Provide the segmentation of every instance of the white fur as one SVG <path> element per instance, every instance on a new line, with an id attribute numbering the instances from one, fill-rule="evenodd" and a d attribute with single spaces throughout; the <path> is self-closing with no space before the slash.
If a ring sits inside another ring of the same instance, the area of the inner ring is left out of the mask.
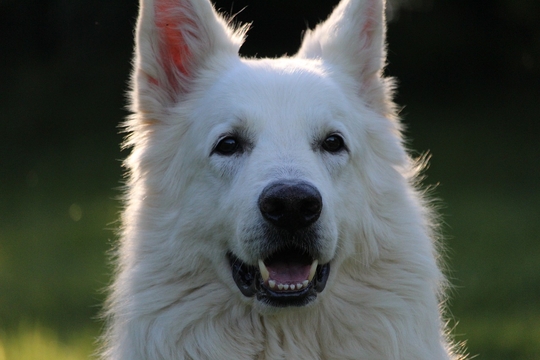
<path id="1" fill-rule="evenodd" d="M 419 166 L 405 151 L 391 98 L 392 82 L 382 76 L 385 60 L 383 0 L 343 0 L 326 22 L 307 34 L 299 53 L 295 57 L 275 59 L 244 59 L 237 56 L 244 29 L 232 31 L 207 0 L 142 0 L 138 25 L 132 90 L 132 116 L 127 123 L 131 153 L 125 164 L 128 171 L 126 203 L 117 260 L 117 272 L 108 303 L 108 330 L 104 336 L 103 359 L 116 360 L 199 359 L 398 359 L 410 360 L 459 359 L 447 339 L 440 313 L 442 291 L 445 281 L 438 267 L 433 218 L 430 209 L 414 185 Z M 231 250 L 246 263 L 256 263 L 259 240 L 255 226 L 261 219 L 256 200 L 264 187 L 275 179 L 309 180 L 320 191 L 325 205 L 319 220 L 321 231 L 321 262 L 331 261 L 331 274 L 326 288 L 309 306 L 273 309 L 241 294 L 233 281 L 225 253 Z M 239 156 L 227 157 L 212 155 L 212 148 L 218 139 L 234 129 L 247 136 L 252 147 Z M 333 132 L 341 133 L 349 151 L 331 155 L 314 149 L 313 143 Z"/>

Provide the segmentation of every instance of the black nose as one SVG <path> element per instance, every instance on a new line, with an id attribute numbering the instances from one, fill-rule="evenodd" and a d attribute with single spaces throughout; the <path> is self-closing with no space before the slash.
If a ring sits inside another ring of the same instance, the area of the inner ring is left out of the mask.
<path id="1" fill-rule="evenodd" d="M 306 182 L 294 181 L 281 181 L 272 183 L 265 188 L 259 197 L 258 204 L 261 213 L 265 219 L 277 227 L 293 231 L 309 226 L 319 218 L 322 208 L 322 198 L 318 190 L 312 185 Z"/>

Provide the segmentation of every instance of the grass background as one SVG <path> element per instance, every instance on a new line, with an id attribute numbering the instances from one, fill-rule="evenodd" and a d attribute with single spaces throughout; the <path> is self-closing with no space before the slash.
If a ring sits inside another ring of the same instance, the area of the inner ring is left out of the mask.
<path id="1" fill-rule="evenodd" d="M 111 271 L 106 253 L 114 246 L 121 180 L 120 153 L 117 124 L 125 115 L 123 93 L 129 70 L 132 30 L 136 10 L 135 1 L 68 3 L 63 1 L 0 2 L 0 33 L 13 35 L 0 37 L 0 213 L 0 360 L 51 359 L 86 359 L 95 349 L 94 341 L 102 325 L 97 318 Z M 418 154 L 428 151 L 433 155 L 425 184 L 436 185 L 435 196 L 441 199 L 448 271 L 453 287 L 450 292 L 449 317 L 455 339 L 465 342 L 476 359 L 509 360 L 540 359 L 540 124 L 540 46 L 531 27 L 520 28 L 534 20 L 536 3 L 526 0 L 520 2 L 500 1 L 495 3 L 442 0 L 429 6 L 403 10 L 389 26 L 390 62 L 388 72 L 401 80 L 397 102 L 405 106 L 402 112 L 411 148 Z M 247 20 L 259 17 L 243 51 L 248 54 L 268 55 L 293 51 L 281 47 L 290 37 L 289 21 L 276 0 L 276 9 L 261 9 L 254 3 L 241 14 Z M 298 1 L 298 10 L 291 5 L 290 11 L 301 14 L 319 6 L 323 15 L 336 1 Z M 278 40 L 267 40 L 261 32 L 264 27 L 283 30 L 284 36 L 267 33 Z M 298 15 L 297 27 L 305 27 L 304 18 Z M 279 19 L 284 23 L 264 24 L 270 19 Z M 230 2 L 221 1 L 223 8 L 231 9 Z M 318 13 L 310 21 L 325 17 Z M 243 5 L 237 0 L 236 11 Z"/>

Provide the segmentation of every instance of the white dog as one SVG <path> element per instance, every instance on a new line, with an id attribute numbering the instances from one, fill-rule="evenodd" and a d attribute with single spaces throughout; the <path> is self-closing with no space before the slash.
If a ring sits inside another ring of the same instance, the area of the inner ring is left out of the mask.
<path id="1" fill-rule="evenodd" d="M 127 123 L 127 143 L 133 150 L 125 164 L 128 170 L 126 205 L 117 260 L 117 272 L 108 305 L 109 324 L 102 357 L 111 360 L 202 359 L 303 359 L 432 360 L 461 358 L 448 340 L 439 309 L 445 281 L 438 266 L 432 213 L 414 183 L 421 164 L 410 158 L 405 150 L 392 98 L 393 83 L 381 75 L 385 64 L 384 0 L 343 0 L 328 19 L 307 34 L 297 55 L 276 59 L 244 59 L 237 55 L 246 27 L 231 29 L 207 0 L 142 0 L 137 30 L 131 105 L 134 114 Z"/>

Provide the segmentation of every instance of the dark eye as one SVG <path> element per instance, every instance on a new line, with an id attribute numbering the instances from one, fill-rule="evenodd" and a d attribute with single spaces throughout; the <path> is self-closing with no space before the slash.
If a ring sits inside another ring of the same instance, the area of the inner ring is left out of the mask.
<path id="1" fill-rule="evenodd" d="M 338 135 L 334 134 L 329 136 L 324 140 L 322 144 L 322 148 L 328 152 L 332 152 L 332 153 L 341 151 L 344 147 L 344 141 L 342 137 Z"/>
<path id="2" fill-rule="evenodd" d="M 214 150 L 214 152 L 219 153 L 219 154 L 228 156 L 233 154 L 237 152 L 240 148 L 240 144 L 238 140 L 235 137 L 229 136 L 220 140 L 217 144 Z"/>

